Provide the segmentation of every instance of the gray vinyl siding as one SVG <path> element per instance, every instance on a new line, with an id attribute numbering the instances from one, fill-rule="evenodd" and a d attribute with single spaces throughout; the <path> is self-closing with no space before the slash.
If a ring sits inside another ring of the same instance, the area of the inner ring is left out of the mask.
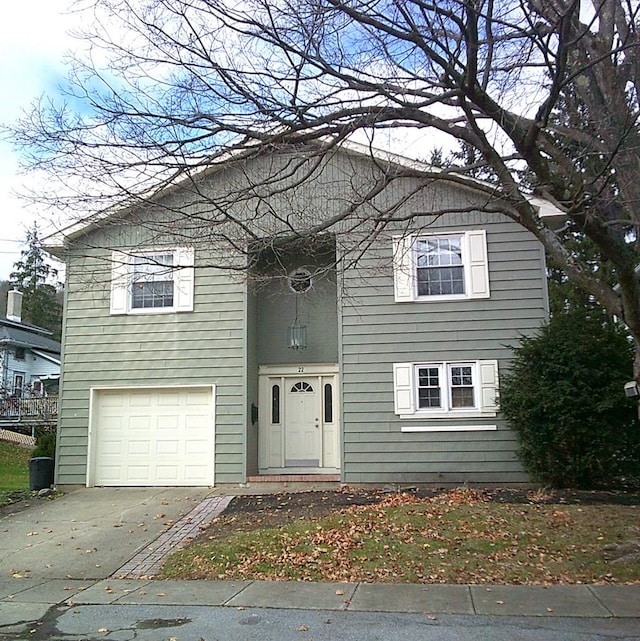
<path id="1" fill-rule="evenodd" d="M 105 270 L 110 254 L 107 250 L 91 250 L 69 255 L 67 271 L 67 297 L 64 351 L 64 385 L 60 409 L 57 484 L 81 484 L 86 483 L 90 388 L 97 387 L 216 385 L 215 425 L 216 433 L 215 477 L 217 483 L 238 482 L 244 479 L 245 378 L 244 373 L 244 291 L 242 282 L 231 278 L 222 270 L 196 267 L 194 312 L 173 314 L 109 315 L 109 271 Z M 196 266 L 200 257 L 196 247 Z"/>
<path id="2" fill-rule="evenodd" d="M 508 346 L 517 344 L 520 335 L 533 333 L 547 317 L 547 305 L 543 255 L 537 240 L 514 223 L 499 215 L 478 214 L 465 217 L 454 213 L 429 226 L 429 232 L 487 229 L 490 295 L 487 299 L 398 303 L 394 302 L 390 232 L 357 267 L 344 273 L 342 285 L 346 293 L 342 309 L 343 479 L 345 483 L 525 483 L 528 478 L 516 456 L 517 438 L 501 418 L 445 419 L 402 419 L 394 414 L 392 365 L 397 362 L 431 362 L 498 359 L 501 374 L 507 369 L 511 352 Z M 443 431 L 401 432 L 401 426 L 491 425 L 498 425 L 495 431 Z"/>
<path id="3" fill-rule="evenodd" d="M 246 440 L 245 465 L 246 475 L 250 476 L 258 474 L 258 423 L 252 420 L 251 408 L 259 406 L 258 389 L 258 366 L 257 361 L 258 339 L 256 302 L 256 297 L 250 294 L 247 287 L 246 294 L 247 325 L 246 362 L 246 385 L 247 389 L 246 400 L 246 407 L 248 408 L 246 424 Z"/>
<path id="4" fill-rule="evenodd" d="M 532 333 L 547 317 L 543 254 L 537 241 L 517 224 L 498 214 L 485 214 L 473 191 L 432 182 L 407 199 L 420 177 L 400 178 L 370 203 L 351 208 L 352 203 L 364 201 L 377 169 L 366 159 L 348 154 L 335 155 L 310 179 L 283 193 L 282 185 L 297 183 L 285 170 L 281 184 L 273 180 L 271 195 L 254 196 L 258 189 L 242 190 L 247 180 L 254 185 L 283 168 L 292 158 L 284 155 L 263 156 L 244 165 L 215 172 L 200 187 L 210 201 L 191 208 L 174 192 L 168 196 L 172 208 L 161 225 L 154 225 L 152 209 L 78 239 L 68 257 L 63 379 L 57 472 L 59 484 L 85 483 L 90 387 L 98 386 L 216 384 L 216 483 L 238 483 L 257 470 L 257 426 L 251 423 L 250 405 L 257 402 L 257 367 L 279 363 L 340 363 L 342 413 L 342 480 L 347 483 L 514 483 L 528 480 L 516 456 L 516 438 L 500 419 L 466 419 L 465 424 L 498 424 L 495 431 L 401 433 L 405 421 L 394 414 L 392 363 L 498 359 L 503 373 L 519 336 Z M 310 347 L 297 352 L 286 348 L 286 328 L 293 319 L 293 296 L 282 280 L 256 291 L 238 270 L 234 275 L 213 266 L 242 266 L 246 257 L 225 255 L 224 239 L 214 225 L 211 237 L 200 240 L 202 229 L 181 230 L 181 208 L 203 216 L 223 210 L 242 220 L 254 215 L 251 225 L 257 237 L 284 232 L 299 221 L 321 221 L 350 209 L 352 232 L 340 233 L 340 223 L 336 224 L 337 282 L 327 282 L 303 297 Z M 411 229 L 457 231 L 486 228 L 491 298 L 445 302 L 395 303 L 391 263 L 392 235 L 407 231 L 401 227 L 381 229 L 374 223 L 377 214 L 401 202 L 400 215 L 460 208 L 468 212 L 413 220 Z M 194 312 L 176 314 L 115 316 L 109 314 L 110 251 L 81 248 L 194 245 L 196 262 Z M 375 227 L 377 240 L 370 248 L 363 242 Z M 171 228 L 182 241 L 163 237 Z M 237 190 L 231 198 L 225 191 L 235 184 Z M 354 267 L 351 259 L 365 252 Z M 440 424 L 460 424 L 460 419 Z"/>
<path id="5" fill-rule="evenodd" d="M 336 363 L 338 356 L 337 301 L 335 280 L 327 278 L 316 281 L 308 292 L 299 294 L 293 293 L 284 279 L 273 284 L 260 293 L 257 302 L 258 336 L 257 352 L 259 365 L 278 364 L 296 364 L 303 358 L 306 363 Z M 298 321 L 307 327 L 308 347 L 301 352 L 289 348 L 287 342 L 287 330 L 294 320 L 296 313 L 296 302 L 298 306 Z"/>

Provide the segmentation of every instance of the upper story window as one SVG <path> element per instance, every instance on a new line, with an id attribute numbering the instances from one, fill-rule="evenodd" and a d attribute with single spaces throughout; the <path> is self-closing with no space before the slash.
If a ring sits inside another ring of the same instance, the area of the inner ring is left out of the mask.
<path id="1" fill-rule="evenodd" d="M 495 416 L 497 411 L 498 377 L 498 365 L 496 360 L 482 360 L 463 362 L 404 363 L 395 363 L 393 367 L 395 412 L 403 418 L 418 418 L 422 417 L 441 418 L 487 416 Z"/>
<path id="2" fill-rule="evenodd" d="M 112 257 L 111 301 L 110 308 L 112 314 L 135 314 L 181 312 L 193 310 L 194 252 L 192 248 L 178 248 L 157 250 L 124 252 L 114 251 Z"/>
<path id="3" fill-rule="evenodd" d="M 172 253 L 160 253 L 133 257 L 132 272 L 132 280 L 131 305 L 132 309 L 155 308 L 172 308 L 174 297 L 174 280 L 173 261 L 174 257 Z"/>
<path id="4" fill-rule="evenodd" d="M 460 295 L 465 293 L 465 287 L 464 268 L 462 252 L 462 236 L 418 238 L 416 242 L 416 269 L 417 291 L 418 296 Z"/>
<path id="5" fill-rule="evenodd" d="M 451 300 L 489 297 L 489 287 L 486 236 L 485 229 L 471 231 L 429 235 L 417 235 L 394 238 L 394 274 L 395 298 L 396 302 Z"/>
<path id="6" fill-rule="evenodd" d="M 24 347 L 16 347 L 15 350 L 15 359 L 18 360 L 25 360 L 26 353 Z"/>

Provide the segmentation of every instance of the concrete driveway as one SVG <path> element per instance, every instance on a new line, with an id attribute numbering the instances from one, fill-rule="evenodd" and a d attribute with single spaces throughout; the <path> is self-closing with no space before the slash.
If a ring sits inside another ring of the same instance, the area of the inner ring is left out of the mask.
<path id="1" fill-rule="evenodd" d="M 200 503 L 211 492 L 211 488 L 80 488 L 53 500 L 33 498 L 27 508 L 0 517 L 0 577 L 7 577 L 41 579 L 101 579 L 109 577 L 162 532 Z"/>

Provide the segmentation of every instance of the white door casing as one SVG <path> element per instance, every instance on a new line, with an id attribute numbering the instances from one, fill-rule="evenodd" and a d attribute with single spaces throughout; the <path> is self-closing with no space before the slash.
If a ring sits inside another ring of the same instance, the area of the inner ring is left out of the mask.
<path id="1" fill-rule="evenodd" d="M 263 366 L 259 368 L 259 469 L 261 473 L 335 473 L 340 468 L 339 425 L 339 394 L 337 365 L 298 365 L 294 366 Z"/>
<path id="2" fill-rule="evenodd" d="M 124 486 L 205 486 L 214 484 L 214 456 L 215 438 L 214 421 L 215 391 L 213 386 L 195 387 L 145 387 L 91 389 L 91 395 L 87 479 L 87 485 Z"/>

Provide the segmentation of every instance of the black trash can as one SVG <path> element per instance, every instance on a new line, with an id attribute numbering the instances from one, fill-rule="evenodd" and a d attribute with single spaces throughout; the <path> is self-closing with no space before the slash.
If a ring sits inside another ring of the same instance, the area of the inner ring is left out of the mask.
<path id="1" fill-rule="evenodd" d="M 54 480 L 54 459 L 50 457 L 36 457 L 29 460 L 30 491 L 39 490 L 46 488 L 50 488 L 53 484 Z"/>

